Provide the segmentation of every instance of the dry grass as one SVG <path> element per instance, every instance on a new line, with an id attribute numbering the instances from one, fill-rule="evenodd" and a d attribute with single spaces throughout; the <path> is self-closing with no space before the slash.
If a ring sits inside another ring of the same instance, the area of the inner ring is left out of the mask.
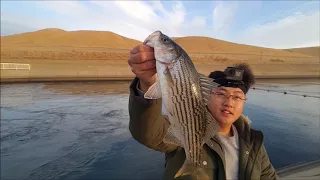
<path id="1" fill-rule="evenodd" d="M 319 59 L 320 55 L 320 46 L 316 47 L 312 47 L 300 48 L 284 49 L 287 51 L 291 52 L 295 52 L 311 56 L 316 57 L 318 57 Z"/>
<path id="2" fill-rule="evenodd" d="M 72 60 L 76 61 L 81 60 L 102 60 L 106 61 L 111 60 L 115 61 L 127 59 L 129 54 L 129 50 L 123 50 L 105 49 L 105 51 L 100 50 L 96 50 L 92 48 L 84 48 L 80 49 L 74 48 L 50 48 L 48 51 L 48 48 L 44 49 L 38 48 L 29 48 L 23 47 L 25 48 L 3 48 L 1 52 L 1 59 L 12 59 L 12 60 L 16 59 L 31 60 L 44 60 L 42 61 L 51 60 Z"/>
<path id="3" fill-rule="evenodd" d="M 270 59 L 271 62 L 285 62 L 283 60 L 279 59 Z"/>
<path id="4" fill-rule="evenodd" d="M 131 79 L 135 76 L 131 71 L 129 66 L 126 61 L 118 61 L 116 64 L 115 61 L 87 60 L 45 60 L 47 61 L 39 60 L 17 60 L 14 62 L 28 62 L 31 66 L 31 70 L 1 70 L 1 81 L 11 81 L 14 79 L 39 80 L 97 80 L 126 79 Z M 292 77 L 315 77 L 319 76 L 319 66 L 312 64 L 285 64 L 250 64 L 256 76 L 259 77 L 280 78 L 281 77 L 285 78 Z M 209 64 L 195 63 L 197 70 L 201 73 L 207 75 L 212 71 L 217 70 L 221 70 L 232 64 L 213 63 Z M 13 62 L 8 60 L 4 60 L 4 62 Z"/>
<path id="5" fill-rule="evenodd" d="M 133 74 L 130 69 L 127 63 L 130 49 L 142 42 L 120 36 L 111 32 L 91 31 L 81 31 L 69 32 L 57 29 L 47 29 L 40 31 L 11 36 L 1 37 L 1 62 L 23 63 L 27 63 L 31 65 L 31 71 L 21 70 L 1 70 L 1 81 L 6 81 L 16 79 L 27 79 L 31 80 L 40 79 L 54 80 L 87 79 L 109 79 L 132 78 Z M 226 66 L 236 63 L 243 62 L 249 63 L 258 77 L 294 77 L 319 76 L 319 58 L 288 51 L 257 47 L 237 44 L 205 37 L 185 37 L 183 38 L 175 38 L 176 42 L 182 46 L 188 53 L 201 73 L 206 74 L 217 69 L 223 70 Z"/>
<path id="6" fill-rule="evenodd" d="M 215 39 L 206 37 L 183 37 L 181 38 L 176 38 L 175 41 L 180 45 L 189 53 L 202 53 L 200 54 L 207 53 L 224 53 L 244 55 L 250 55 L 275 56 L 298 57 L 310 57 L 307 55 L 293 52 L 289 52 L 284 50 L 260 47 L 234 43 L 229 42 Z"/>

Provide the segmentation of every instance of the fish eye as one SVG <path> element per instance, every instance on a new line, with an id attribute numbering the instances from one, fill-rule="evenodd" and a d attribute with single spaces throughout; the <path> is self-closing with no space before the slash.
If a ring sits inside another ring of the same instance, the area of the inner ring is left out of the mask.
<path id="1" fill-rule="evenodd" d="M 167 38 L 163 38 L 162 41 L 164 42 L 168 42 L 168 39 Z"/>
<path id="2" fill-rule="evenodd" d="M 164 35 L 161 39 L 162 41 L 166 43 L 167 42 L 170 40 L 165 36 Z"/>

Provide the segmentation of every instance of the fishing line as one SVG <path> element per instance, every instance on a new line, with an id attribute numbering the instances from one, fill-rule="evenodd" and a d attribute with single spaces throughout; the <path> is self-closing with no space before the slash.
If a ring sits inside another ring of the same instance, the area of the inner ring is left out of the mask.
<path id="1" fill-rule="evenodd" d="M 270 92 L 274 92 L 284 94 L 286 95 L 287 94 L 299 96 L 306 97 L 316 98 L 320 98 L 320 96 L 311 95 L 307 94 L 303 94 L 291 93 L 292 92 L 299 92 L 297 91 L 289 91 L 291 90 L 280 91 L 268 89 L 259 88 L 255 87 L 251 87 L 253 88 L 249 88 L 255 90 L 260 90 Z"/>

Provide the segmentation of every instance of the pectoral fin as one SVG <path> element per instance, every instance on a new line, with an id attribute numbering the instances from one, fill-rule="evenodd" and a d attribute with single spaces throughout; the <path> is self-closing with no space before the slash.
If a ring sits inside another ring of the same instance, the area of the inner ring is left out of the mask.
<path id="1" fill-rule="evenodd" d="M 168 130 L 163 140 L 163 142 L 170 144 L 171 144 L 183 147 L 183 145 L 179 139 L 178 139 L 173 131 L 173 128 L 170 126 L 168 129 Z"/>
<path id="2" fill-rule="evenodd" d="M 173 84 L 173 80 L 169 67 L 167 67 L 164 72 L 165 78 L 169 85 L 169 86 L 173 86 L 174 82 Z"/>
<path id="3" fill-rule="evenodd" d="M 203 170 L 205 169 L 200 166 L 202 165 L 196 166 L 189 164 L 185 161 L 184 163 L 177 173 L 176 173 L 174 178 L 176 179 L 201 180 L 210 180 L 210 178 L 208 174 Z"/>
<path id="4" fill-rule="evenodd" d="M 144 98 L 147 99 L 158 99 L 162 97 L 160 82 L 158 79 L 148 90 L 144 95 Z"/>

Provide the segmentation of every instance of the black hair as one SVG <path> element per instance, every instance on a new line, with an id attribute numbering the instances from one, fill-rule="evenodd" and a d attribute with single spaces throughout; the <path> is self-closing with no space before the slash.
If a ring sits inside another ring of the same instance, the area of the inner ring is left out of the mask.
<path id="1" fill-rule="evenodd" d="M 247 86 L 249 90 L 251 86 L 252 87 L 255 83 L 255 77 L 252 71 L 252 70 L 248 64 L 244 63 L 241 63 L 233 65 L 235 67 L 239 69 L 244 70 L 243 79 L 243 81 Z"/>
<path id="2" fill-rule="evenodd" d="M 223 71 L 215 71 L 210 73 L 209 77 L 215 79 L 217 83 L 221 84 L 222 86 L 237 87 L 238 87 L 246 94 L 250 88 L 251 87 L 255 84 L 255 78 L 253 73 L 249 65 L 245 63 L 241 63 L 237 64 L 234 64 L 233 67 L 244 71 L 243 73 L 242 80 L 243 84 L 241 85 L 235 85 L 234 81 L 229 80 L 225 79 L 225 75 L 226 76 Z M 227 84 L 231 83 L 230 84 L 232 85 L 225 85 Z"/>

